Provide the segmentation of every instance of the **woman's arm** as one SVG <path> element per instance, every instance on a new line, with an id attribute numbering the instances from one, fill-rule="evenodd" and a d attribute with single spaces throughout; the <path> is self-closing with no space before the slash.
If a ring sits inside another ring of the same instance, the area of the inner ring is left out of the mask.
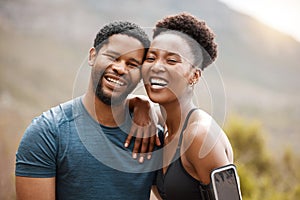
<path id="1" fill-rule="evenodd" d="M 162 200 L 162 198 L 160 196 L 156 185 L 153 185 L 152 188 L 150 199 L 151 200 Z"/>
<path id="2" fill-rule="evenodd" d="M 186 148 L 186 151 L 183 157 L 183 162 L 192 169 L 189 172 L 192 176 L 199 180 L 203 183 L 206 184 L 210 183 L 210 173 L 213 169 L 230 164 L 233 160 L 232 149 L 225 145 L 230 145 L 229 141 L 225 144 L 225 136 L 223 131 L 213 120 L 209 123 L 203 123 L 196 120 L 188 126 L 184 134 L 183 141 L 184 148 Z"/>
<path id="3" fill-rule="evenodd" d="M 131 141 L 132 137 L 136 137 L 134 146 L 133 151 L 133 158 L 137 159 L 137 154 L 140 153 L 139 163 L 143 163 L 146 153 L 149 160 L 155 144 L 159 146 L 161 145 L 159 139 L 157 135 L 158 131 L 157 130 L 157 126 L 159 119 L 159 114 L 160 114 L 158 106 L 154 105 L 147 96 L 141 95 L 130 95 L 127 100 L 128 102 L 129 108 L 133 113 L 133 121 L 131 129 L 126 140 L 124 144 L 127 148 Z"/>

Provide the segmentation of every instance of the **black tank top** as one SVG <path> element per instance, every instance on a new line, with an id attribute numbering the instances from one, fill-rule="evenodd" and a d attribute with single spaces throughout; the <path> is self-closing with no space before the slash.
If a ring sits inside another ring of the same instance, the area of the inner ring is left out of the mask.
<path id="1" fill-rule="evenodd" d="M 161 197 L 165 200 L 208 200 L 212 199 L 212 195 L 210 189 L 210 185 L 205 185 L 201 183 L 190 175 L 184 168 L 180 156 L 180 148 L 181 146 L 183 133 L 186 128 L 189 119 L 193 111 L 198 108 L 193 108 L 195 109 L 190 110 L 187 116 L 181 132 L 177 148 L 171 164 L 168 167 L 164 175 L 163 172 L 163 168 L 157 171 L 156 183 L 158 191 Z"/>

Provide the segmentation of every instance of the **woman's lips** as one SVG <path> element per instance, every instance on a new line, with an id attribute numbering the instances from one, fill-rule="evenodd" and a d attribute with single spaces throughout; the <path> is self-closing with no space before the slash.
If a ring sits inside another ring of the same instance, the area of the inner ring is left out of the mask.
<path id="1" fill-rule="evenodd" d="M 151 88 L 156 89 L 161 89 L 166 87 L 168 83 L 168 81 L 164 80 L 166 79 L 156 77 L 152 77 L 151 79 L 150 77 L 150 82 Z"/>

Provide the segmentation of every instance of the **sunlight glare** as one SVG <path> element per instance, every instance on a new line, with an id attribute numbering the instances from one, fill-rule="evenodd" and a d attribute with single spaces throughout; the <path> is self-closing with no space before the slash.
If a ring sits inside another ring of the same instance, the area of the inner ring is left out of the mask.
<path id="1" fill-rule="evenodd" d="M 236 0 L 220 0 L 227 4 L 234 9 L 241 11 L 250 15 L 281 32 L 291 35 L 300 42 L 300 1 L 296 0 L 254 0 L 242 0 L 244 1 Z"/>

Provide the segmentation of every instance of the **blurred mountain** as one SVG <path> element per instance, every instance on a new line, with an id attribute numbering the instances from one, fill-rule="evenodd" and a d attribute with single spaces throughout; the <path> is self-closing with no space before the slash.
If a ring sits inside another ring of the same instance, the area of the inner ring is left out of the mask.
<path id="1" fill-rule="evenodd" d="M 300 81 L 298 77 L 300 70 L 299 64 L 300 46 L 299 42 L 288 36 L 262 24 L 250 17 L 232 10 L 222 3 L 216 0 L 171 0 L 159 1 L 133 0 L 129 1 L 119 0 L 84 0 L 51 0 L 1 0 L 0 5 L 0 97 L 1 119 L 6 119 L 5 124 L 1 123 L 0 131 L 5 130 L 14 135 L 22 133 L 32 117 L 40 113 L 48 108 L 82 93 L 87 82 L 89 69 L 85 62 L 88 51 L 99 28 L 106 23 L 115 20 L 131 20 L 143 26 L 151 36 L 151 29 L 156 21 L 166 15 L 186 11 L 191 13 L 206 21 L 209 26 L 214 30 L 219 47 L 219 56 L 215 64 L 214 70 L 209 68 L 204 71 L 204 76 L 207 80 L 220 81 L 221 85 L 212 86 L 211 90 L 220 90 L 224 86 L 226 91 L 216 92 L 216 98 L 220 98 L 221 104 L 226 108 L 221 108 L 227 115 L 236 114 L 251 119 L 258 119 L 269 133 L 270 145 L 275 148 L 279 145 L 290 145 L 295 146 L 299 138 L 300 127 L 298 123 L 300 114 Z M 13 114 L 18 120 L 17 125 Z M 74 86 L 81 88 L 74 90 Z M 11 126 L 15 129 L 6 129 Z"/>
<path id="2" fill-rule="evenodd" d="M 133 0 L 129 1 L 119 0 L 51 0 L 0 0 L 0 7 L 0 155 L 1 159 L 0 168 L 3 173 L 0 173 L 0 199 L 14 199 L 13 182 L 14 155 L 20 138 L 33 117 L 55 105 L 82 94 L 88 80 L 89 68 L 86 62 L 86 57 L 95 35 L 100 27 L 113 20 L 128 20 L 136 22 L 145 28 L 150 36 L 152 27 L 156 21 L 166 15 L 186 11 L 191 13 L 205 20 L 210 27 L 214 30 L 219 47 L 219 56 L 215 64 L 204 71 L 198 97 L 201 106 L 212 112 L 221 124 L 225 117 L 237 114 L 250 120 L 255 119 L 259 121 L 264 129 L 269 133 L 268 140 L 270 147 L 275 151 L 280 152 L 283 147 L 290 146 L 298 153 L 297 143 L 300 138 L 299 118 L 300 114 L 300 81 L 298 77 L 300 73 L 299 61 L 300 43 L 290 37 L 262 24 L 250 17 L 232 10 L 222 3 L 216 0 L 169 0 L 161 1 Z"/>

